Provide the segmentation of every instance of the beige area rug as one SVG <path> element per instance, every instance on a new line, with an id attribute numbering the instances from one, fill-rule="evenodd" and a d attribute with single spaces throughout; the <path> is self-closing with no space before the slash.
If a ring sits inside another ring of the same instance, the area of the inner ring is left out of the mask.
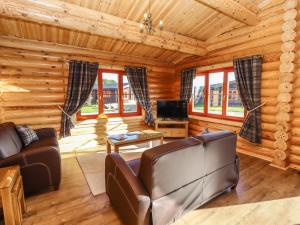
<path id="1" fill-rule="evenodd" d="M 89 187 L 91 191 L 94 196 L 105 193 L 105 162 L 106 152 L 96 152 L 91 154 L 79 155 L 77 156 L 77 160 L 81 168 Z M 120 154 L 126 161 L 133 159 L 140 158 L 142 152 L 149 148 L 150 148 L 150 144 L 146 143 L 144 144 L 134 145 L 125 147 L 120 149 Z M 160 143 L 153 143 L 154 147 Z"/>

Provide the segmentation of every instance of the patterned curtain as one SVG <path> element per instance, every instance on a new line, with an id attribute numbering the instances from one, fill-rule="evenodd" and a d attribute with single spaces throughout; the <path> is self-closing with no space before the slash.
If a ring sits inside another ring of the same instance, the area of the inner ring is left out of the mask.
<path id="1" fill-rule="evenodd" d="M 253 57 L 248 57 L 234 60 L 234 68 L 238 91 L 244 106 L 248 112 L 240 131 L 240 136 L 251 142 L 256 143 L 261 143 L 261 93 L 260 95 L 261 86 L 262 56 L 251 56 Z"/>
<path id="2" fill-rule="evenodd" d="M 130 67 L 126 66 L 125 69 L 126 74 L 128 78 L 129 83 L 138 102 L 146 112 L 145 121 L 146 124 L 150 126 L 154 126 L 154 120 L 152 112 L 152 108 L 149 95 L 147 77 L 147 71 L 145 67 Z"/>
<path id="3" fill-rule="evenodd" d="M 190 68 L 182 71 L 181 76 L 181 80 L 180 95 L 180 99 L 185 101 L 189 102 L 192 95 L 193 84 L 193 80 L 195 76 L 196 72 L 196 68 Z"/>
<path id="4" fill-rule="evenodd" d="M 71 120 L 71 116 L 75 114 L 83 105 L 87 100 L 92 90 L 92 88 L 97 77 L 98 71 L 98 63 L 93 63 L 78 61 L 69 61 L 69 70 L 68 87 L 67 94 L 62 114 L 60 137 L 70 136 L 70 129 L 74 126 Z"/>

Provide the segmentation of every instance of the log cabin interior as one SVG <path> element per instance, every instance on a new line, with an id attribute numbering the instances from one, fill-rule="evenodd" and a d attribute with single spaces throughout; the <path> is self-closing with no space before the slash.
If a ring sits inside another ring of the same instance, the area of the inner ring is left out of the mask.
<path id="1" fill-rule="evenodd" d="M 26 224 L 57 225 L 61 224 L 110 225 L 148 225 L 246 224 L 300 224 L 300 88 L 299 30 L 300 0 L 76 0 L 0 0 L 0 216 L 0 224 L 13 225 Z"/>

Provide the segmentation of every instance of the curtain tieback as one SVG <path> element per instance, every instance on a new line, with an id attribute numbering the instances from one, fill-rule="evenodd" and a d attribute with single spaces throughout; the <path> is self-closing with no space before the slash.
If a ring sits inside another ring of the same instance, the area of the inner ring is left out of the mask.
<path id="1" fill-rule="evenodd" d="M 268 102 L 263 102 L 263 103 L 259 105 L 248 111 L 248 113 L 254 112 L 256 110 L 260 108 L 266 104 Z"/>
<path id="2" fill-rule="evenodd" d="M 66 116 L 70 118 L 71 122 L 72 121 L 72 117 L 61 108 L 62 107 L 58 105 L 58 107 Z"/>

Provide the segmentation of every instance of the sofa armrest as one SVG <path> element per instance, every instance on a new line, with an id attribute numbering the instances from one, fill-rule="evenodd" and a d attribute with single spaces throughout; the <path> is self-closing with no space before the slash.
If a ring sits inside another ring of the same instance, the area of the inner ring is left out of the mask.
<path id="1" fill-rule="evenodd" d="M 106 187 L 106 191 L 110 198 L 113 204 L 119 212 L 121 216 L 125 217 L 125 221 L 130 221 L 130 224 L 143 224 L 148 215 L 150 206 L 150 198 L 142 183 L 134 173 L 125 161 L 118 153 L 113 153 L 106 156 L 105 163 L 105 171 Z M 127 204 L 120 199 L 124 197 L 126 200 Z M 126 207 L 123 206 L 126 204 Z"/>
<path id="2" fill-rule="evenodd" d="M 48 137 L 57 137 L 56 132 L 57 131 L 53 128 L 39 128 L 41 129 L 36 129 L 35 131 L 39 139 L 42 139 Z"/>
<path id="3" fill-rule="evenodd" d="M 38 164 L 42 165 L 47 168 L 48 174 L 49 172 L 50 183 L 54 186 L 58 186 L 60 182 L 61 178 L 61 160 L 59 151 L 57 147 L 51 146 L 47 146 L 43 147 L 40 147 L 32 149 L 29 149 L 25 151 L 21 152 L 21 153 L 25 159 L 27 167 L 29 165 Z"/>
<path id="4" fill-rule="evenodd" d="M 23 167 L 26 163 L 24 158 L 22 154 L 23 153 L 18 153 L 14 155 L 0 160 L 0 168 L 5 167 L 16 165 L 20 165 L 18 166 Z"/>

